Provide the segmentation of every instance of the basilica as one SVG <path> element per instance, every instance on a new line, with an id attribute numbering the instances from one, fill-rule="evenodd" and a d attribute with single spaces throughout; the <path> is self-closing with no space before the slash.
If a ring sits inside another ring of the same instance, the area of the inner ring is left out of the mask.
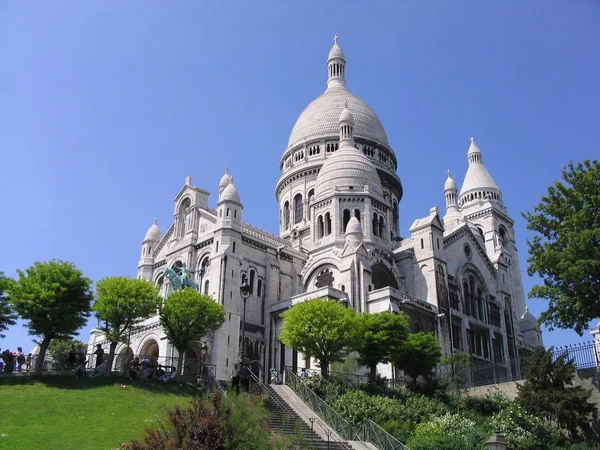
<path id="1" fill-rule="evenodd" d="M 468 352 L 477 363 L 500 365 L 510 374 L 510 361 L 522 349 L 542 344 L 540 328 L 526 305 L 512 219 L 507 214 L 502 193 L 484 164 L 483 153 L 472 137 L 466 153 L 466 173 L 460 189 L 449 173 L 440 193 L 445 196 L 445 212 L 431 207 L 428 216 L 414 220 L 408 237 L 399 234 L 399 205 L 405 192 L 397 172 L 397 160 L 384 128 L 373 109 L 351 93 L 345 80 L 346 60 L 336 37 L 327 59 L 327 83 L 325 92 L 312 101 L 297 118 L 280 161 L 280 176 L 274 189 L 279 208 L 279 236 L 243 222 L 243 200 L 227 170 L 219 182 L 216 208 L 209 206 L 209 192 L 193 185 L 189 176 L 174 199 L 174 221 L 161 231 L 156 220 L 143 237 L 137 276 L 155 282 L 166 297 L 174 287 L 170 274 L 185 272 L 190 284 L 223 306 L 227 317 L 222 327 L 198 343 L 197 353 L 185 355 L 184 373 L 194 373 L 202 345 L 204 362 L 215 366 L 217 379 L 226 380 L 243 353 L 259 376 L 283 370 L 285 366 L 315 368 L 315 362 L 280 342 L 281 313 L 301 301 L 319 297 L 334 298 L 360 313 L 403 312 L 409 319 L 411 332 L 433 332 L 439 339 L 444 355 L 454 351 Z M 160 328 L 159 317 L 152 317 L 117 350 L 116 368 L 133 355 L 146 355 L 158 361 L 179 356 Z M 102 332 L 93 329 L 89 344 L 91 350 L 99 343 L 109 347 Z M 393 368 L 380 364 L 379 374 L 394 377 Z M 250 287 L 245 300 L 240 294 L 240 285 L 245 281 Z"/>

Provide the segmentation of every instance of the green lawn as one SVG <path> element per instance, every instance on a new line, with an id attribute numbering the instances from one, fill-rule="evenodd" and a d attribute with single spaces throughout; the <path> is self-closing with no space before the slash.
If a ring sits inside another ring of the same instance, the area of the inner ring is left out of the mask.
<path id="1" fill-rule="evenodd" d="M 82 450 L 86 449 L 95 450 L 109 449 L 113 446 L 119 447 L 121 443 L 142 438 L 146 427 L 158 428 L 157 419 L 166 417 L 166 411 L 178 405 L 187 405 L 191 399 L 197 395 L 197 389 L 188 385 L 159 385 L 152 383 L 138 385 L 120 377 L 88 379 L 77 379 L 73 376 L 46 376 L 37 379 L 30 377 L 18 377 L 0 378 L 0 449 L 17 449 Z M 121 388 L 121 383 L 126 384 L 126 388 Z"/>

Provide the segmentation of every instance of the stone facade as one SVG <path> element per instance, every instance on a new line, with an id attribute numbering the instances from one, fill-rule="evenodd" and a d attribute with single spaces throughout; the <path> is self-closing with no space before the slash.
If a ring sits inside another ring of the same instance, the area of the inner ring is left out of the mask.
<path id="1" fill-rule="evenodd" d="M 514 356 L 520 347 L 542 344 L 540 329 L 526 307 L 512 220 L 508 215 L 499 189 L 483 164 L 482 155 L 473 138 L 467 154 L 469 166 L 460 193 L 449 173 L 444 188 L 446 212 L 442 219 L 437 208 L 432 208 L 428 216 L 414 221 L 408 237 L 399 236 L 399 204 L 403 195 L 402 182 L 396 173 L 397 161 L 380 120 L 366 104 L 348 91 L 345 78 L 346 60 L 336 40 L 327 62 L 328 79 L 326 92 L 313 101 L 298 118 L 280 162 L 281 175 L 274 190 L 280 208 L 279 237 L 243 222 L 243 203 L 227 170 L 220 183 L 216 209 L 209 208 L 209 193 L 193 185 L 189 176 L 174 201 L 174 220 L 163 236 L 156 222 L 149 229 L 142 244 L 137 276 L 157 283 L 166 297 L 171 288 L 163 273 L 167 267 L 179 271 L 185 264 L 199 290 L 223 305 L 228 316 L 220 330 L 204 339 L 210 349 L 207 362 L 215 365 L 218 379 L 228 379 L 233 365 L 240 358 L 243 303 L 238 288 L 245 278 L 252 289 L 247 301 L 244 352 L 256 371 L 263 374 L 273 369 L 282 370 L 285 365 L 314 367 L 314 363 L 280 343 L 281 313 L 293 305 L 307 299 L 326 296 L 342 301 L 359 312 L 403 312 L 409 316 L 411 331 L 436 332 L 445 353 L 466 350 L 483 363 L 505 361 Z M 131 336 L 129 350 L 124 344 L 117 348 L 117 366 L 132 354 L 177 356 L 154 317 L 147 320 L 142 331 Z M 108 344 L 96 329 L 90 338 L 90 351 L 97 342 Z M 380 366 L 380 374 L 393 377 L 392 367 Z M 189 371 L 194 370 L 191 360 L 199 357 L 199 352 L 190 356 Z"/>

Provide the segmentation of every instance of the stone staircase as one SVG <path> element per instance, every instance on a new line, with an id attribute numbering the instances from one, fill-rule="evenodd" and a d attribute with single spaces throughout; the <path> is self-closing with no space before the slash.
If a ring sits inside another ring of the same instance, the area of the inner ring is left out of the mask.
<path id="1" fill-rule="evenodd" d="M 266 405 L 271 414 L 269 422 L 270 428 L 275 432 L 284 435 L 292 435 L 297 436 L 301 448 L 305 449 L 326 450 L 347 450 L 353 448 L 346 442 L 335 440 L 333 435 L 327 435 L 329 440 L 323 438 L 312 429 L 310 425 L 301 418 L 279 393 L 274 390 L 271 386 L 253 381 L 250 385 L 250 394 L 263 395 L 267 396 Z"/>

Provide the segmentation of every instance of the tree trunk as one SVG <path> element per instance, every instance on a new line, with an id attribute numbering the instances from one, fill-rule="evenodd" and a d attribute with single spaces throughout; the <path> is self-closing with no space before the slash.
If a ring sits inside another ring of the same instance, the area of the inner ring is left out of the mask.
<path id="1" fill-rule="evenodd" d="M 177 376 L 178 376 L 182 375 L 182 371 L 183 361 L 184 351 L 177 349 L 178 351 L 178 356 L 179 354 L 177 365 Z"/>
<path id="2" fill-rule="evenodd" d="M 371 366 L 370 367 L 370 379 L 371 383 L 375 383 L 376 379 L 376 364 L 375 364 Z"/>
<path id="3" fill-rule="evenodd" d="M 321 374 L 323 378 L 328 378 L 329 376 L 329 361 L 327 360 L 320 360 L 319 362 L 320 364 Z"/>
<path id="4" fill-rule="evenodd" d="M 107 360 L 106 371 L 105 376 L 110 376 L 113 368 L 113 362 L 115 354 L 116 347 L 118 344 L 118 342 L 111 342 L 109 349 L 108 362 Z"/>
<path id="5" fill-rule="evenodd" d="M 36 376 L 41 376 L 46 353 L 48 347 L 52 339 L 51 337 L 47 337 L 45 336 L 40 345 L 39 350 L 38 359 L 37 357 L 36 364 L 34 374 Z"/>

